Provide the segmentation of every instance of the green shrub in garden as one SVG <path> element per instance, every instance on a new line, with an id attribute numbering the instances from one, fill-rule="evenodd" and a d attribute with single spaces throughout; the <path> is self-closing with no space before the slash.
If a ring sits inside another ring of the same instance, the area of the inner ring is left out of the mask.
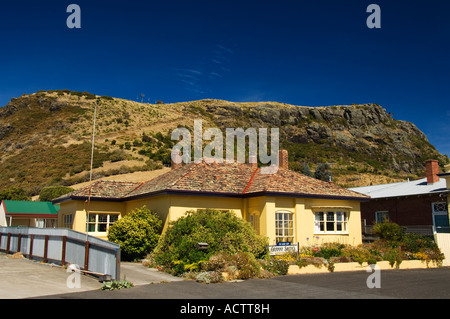
<path id="1" fill-rule="evenodd" d="M 438 248 L 438 247 L 435 241 L 429 237 L 412 233 L 408 233 L 403 235 L 402 242 L 402 248 L 407 251 L 414 253 L 417 253 L 424 249 L 428 249 L 432 250 Z"/>
<path id="2" fill-rule="evenodd" d="M 390 266 L 393 267 L 395 266 L 398 269 L 403 260 L 402 257 L 402 253 L 400 248 L 397 248 L 388 250 L 384 253 L 383 259 L 389 262 Z"/>
<path id="3" fill-rule="evenodd" d="M 403 228 L 397 224 L 392 222 L 383 222 L 381 223 L 376 223 L 373 228 L 373 230 L 374 234 L 379 236 L 380 238 L 381 239 L 394 244 L 394 245 L 402 240 L 404 233 Z"/>
<path id="4" fill-rule="evenodd" d="M 122 260 L 132 261 L 133 260 L 142 258 L 153 250 L 156 246 L 160 236 L 162 225 L 162 221 L 158 216 L 144 206 L 132 211 L 124 217 L 120 219 L 110 226 L 108 232 L 108 240 L 119 244 L 121 249 L 121 254 Z"/>
<path id="5" fill-rule="evenodd" d="M 355 247 L 353 246 L 349 246 L 342 249 L 342 256 L 348 257 L 352 259 L 353 261 L 358 262 L 361 266 L 365 261 L 369 264 L 376 264 L 377 260 L 376 256 L 375 256 L 366 248 L 362 246 Z"/>
<path id="6" fill-rule="evenodd" d="M 341 250 L 346 246 L 341 244 L 335 243 L 325 243 L 320 247 L 316 250 L 313 250 L 313 256 L 317 257 L 321 257 L 327 260 L 329 260 L 333 257 L 340 257 L 341 255 Z"/>
<path id="7" fill-rule="evenodd" d="M 210 257 L 220 252 L 231 254 L 236 254 L 242 252 L 251 254 L 254 258 L 258 258 L 266 254 L 267 238 L 258 235 L 248 222 L 238 217 L 232 212 L 212 210 L 208 210 L 188 211 L 186 216 L 180 218 L 172 223 L 167 230 L 162 236 L 153 254 L 155 261 L 165 270 L 173 273 L 179 275 L 191 268 L 194 263 L 199 263 L 208 261 Z M 202 250 L 196 248 L 197 243 L 208 243 L 208 249 Z"/>

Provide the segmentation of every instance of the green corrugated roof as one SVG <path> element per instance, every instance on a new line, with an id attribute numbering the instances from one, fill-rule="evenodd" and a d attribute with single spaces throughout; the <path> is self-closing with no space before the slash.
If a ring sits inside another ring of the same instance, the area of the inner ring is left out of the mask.
<path id="1" fill-rule="evenodd" d="M 40 214 L 57 215 L 57 211 L 59 210 L 60 205 L 54 205 L 50 202 L 26 201 L 22 201 L 4 200 L 3 202 L 5 206 L 6 210 L 6 214 Z"/>

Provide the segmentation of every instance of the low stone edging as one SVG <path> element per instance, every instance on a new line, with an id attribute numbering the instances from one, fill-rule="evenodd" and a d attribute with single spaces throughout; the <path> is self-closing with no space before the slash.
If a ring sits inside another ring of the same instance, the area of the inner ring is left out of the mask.
<path id="1" fill-rule="evenodd" d="M 313 265 L 308 265 L 304 267 L 300 267 L 296 265 L 290 265 L 288 271 L 288 275 L 301 274 L 308 274 L 325 273 L 330 272 L 325 264 L 320 267 L 317 267 Z M 350 262 L 346 263 L 334 263 L 334 272 L 355 271 L 366 271 L 369 265 L 366 263 L 360 264 L 356 262 Z M 427 265 L 425 261 L 415 260 L 403 260 L 400 264 L 398 269 L 415 269 L 438 268 L 432 261 Z M 388 261 L 380 261 L 375 264 L 380 267 L 380 270 L 389 270 L 396 269 L 395 266 L 391 267 Z"/>

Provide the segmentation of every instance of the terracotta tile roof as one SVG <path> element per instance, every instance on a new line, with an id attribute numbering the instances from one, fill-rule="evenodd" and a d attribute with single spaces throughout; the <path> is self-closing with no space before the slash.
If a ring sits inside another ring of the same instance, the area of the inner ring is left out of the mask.
<path id="1" fill-rule="evenodd" d="M 336 185 L 334 183 L 326 182 L 313 178 L 304 175 L 284 168 L 279 168 L 276 174 L 261 174 L 259 171 L 255 176 L 246 193 L 266 192 L 273 193 L 284 193 L 299 194 L 323 196 L 347 197 L 364 198 L 368 198 L 368 196 L 358 193 Z"/>
<path id="2" fill-rule="evenodd" d="M 238 194 L 242 193 L 249 181 L 249 177 L 253 174 L 254 170 L 249 165 L 233 163 L 222 164 L 201 162 L 203 163 L 191 163 L 180 168 L 159 176 L 145 183 L 127 196 L 134 196 L 164 190 L 194 191 L 203 192 L 226 193 L 233 193 Z"/>
<path id="3" fill-rule="evenodd" d="M 344 198 L 360 200 L 367 200 L 368 196 L 338 186 L 331 183 L 321 181 L 287 169 L 279 168 L 277 174 L 261 174 L 261 170 L 253 167 L 249 164 L 229 163 L 191 163 L 170 171 L 144 183 L 106 181 L 99 181 L 92 184 L 91 193 L 91 198 L 98 198 L 120 200 L 127 200 L 138 197 L 143 197 L 162 192 L 179 192 L 203 194 L 207 193 L 220 195 L 245 196 L 273 193 L 274 195 L 307 196 L 330 198 Z M 71 197 L 87 197 L 89 193 L 89 186 L 63 196 L 64 198 Z"/>
<path id="4" fill-rule="evenodd" d="M 125 196 L 132 191 L 141 185 L 143 183 L 131 182 L 125 182 L 105 180 L 101 180 L 95 182 L 90 185 L 80 189 L 76 190 L 59 198 L 72 197 L 89 197 L 87 196 L 102 198 L 121 198 Z"/>

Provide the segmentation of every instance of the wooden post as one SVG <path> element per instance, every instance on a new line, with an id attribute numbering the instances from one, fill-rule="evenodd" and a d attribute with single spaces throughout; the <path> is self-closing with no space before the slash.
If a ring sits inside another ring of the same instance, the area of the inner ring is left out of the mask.
<path id="1" fill-rule="evenodd" d="M 61 265 L 64 266 L 65 264 L 66 247 L 66 244 L 67 236 L 62 236 L 62 248 Z"/>
<path id="2" fill-rule="evenodd" d="M 89 243 L 90 245 L 89 241 L 86 241 L 85 244 L 85 257 L 84 270 L 88 270 L 89 253 Z"/>
<path id="3" fill-rule="evenodd" d="M 17 252 L 20 252 L 21 250 L 21 239 L 22 235 L 20 232 L 18 235 L 18 243 Z"/>
<path id="4" fill-rule="evenodd" d="M 47 235 L 45 235 L 44 251 L 44 255 L 43 260 L 44 263 L 47 263 L 48 247 L 48 240 L 49 236 Z"/>
<path id="5" fill-rule="evenodd" d="M 121 252 L 120 247 L 115 249 L 116 253 L 116 280 L 120 280 L 120 266 Z"/>
<path id="6" fill-rule="evenodd" d="M 6 254 L 9 254 L 10 247 L 11 237 L 11 233 L 8 233 L 7 243 L 6 250 Z"/>
<path id="7" fill-rule="evenodd" d="M 30 261 L 32 259 L 33 249 L 33 244 L 34 236 L 32 233 L 30 236 L 30 246 L 29 257 Z"/>

